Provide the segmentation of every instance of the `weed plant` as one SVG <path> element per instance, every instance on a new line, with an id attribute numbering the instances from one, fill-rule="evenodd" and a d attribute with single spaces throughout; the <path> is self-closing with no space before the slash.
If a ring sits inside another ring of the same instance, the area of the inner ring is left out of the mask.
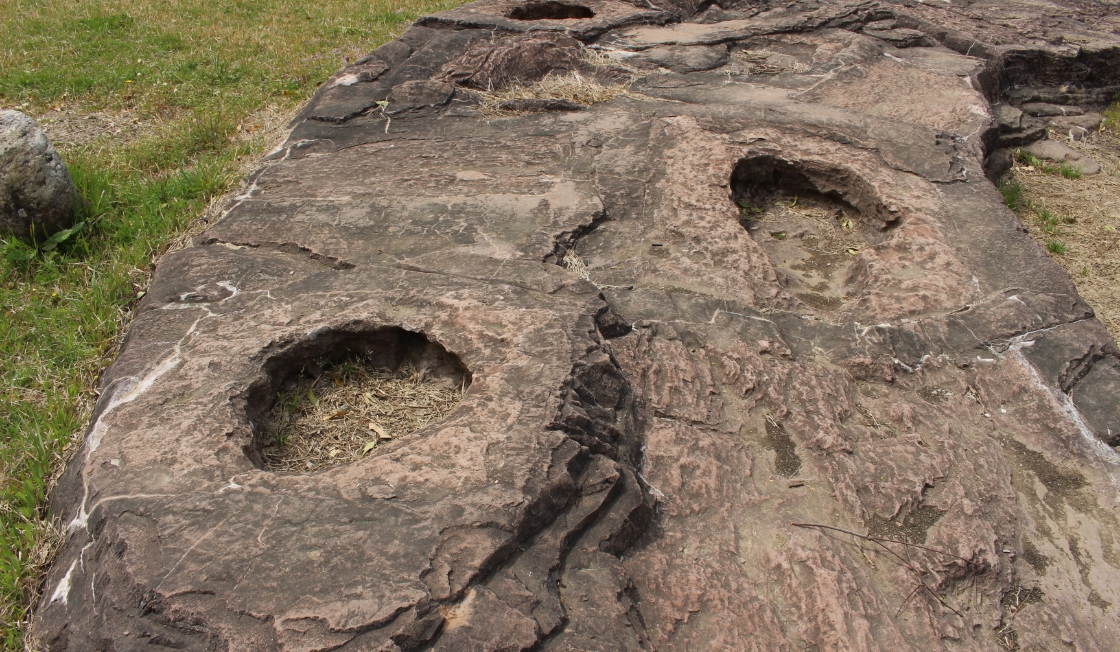
<path id="1" fill-rule="evenodd" d="M 1069 247 L 1065 242 L 1058 240 L 1050 240 L 1046 242 L 1045 248 L 1051 253 L 1059 255 L 1067 253 L 1069 251 Z"/>
<path id="2" fill-rule="evenodd" d="M 7 0 L 0 15 L 0 108 L 16 108 L 36 117 L 77 120 L 92 112 L 152 125 L 129 139 L 111 132 L 59 149 L 84 199 L 75 229 L 39 243 L 0 238 L 0 650 L 22 650 L 29 612 L 59 536 L 44 506 L 50 483 L 85 429 L 100 373 L 111 360 L 155 261 L 212 201 L 236 182 L 245 167 L 269 142 L 240 136 L 243 124 L 259 123 L 261 114 L 288 115 L 334 71 L 402 31 L 418 15 L 458 5 L 458 0 L 325 0 L 314 3 L 292 0 L 170 0 L 145 4 L 121 0 Z"/>
<path id="3" fill-rule="evenodd" d="M 1059 166 L 1059 174 L 1068 179 L 1080 179 L 1082 175 L 1082 169 L 1078 166 L 1063 162 Z"/>
<path id="4" fill-rule="evenodd" d="M 1103 112 L 1104 117 L 1103 128 L 1113 131 L 1120 131 L 1120 95 L 1118 95 L 1117 100 Z"/>
<path id="5" fill-rule="evenodd" d="M 1010 175 L 1006 175 L 998 182 L 998 187 L 1004 199 L 1005 204 L 1013 211 L 1018 212 L 1021 208 L 1024 200 L 1023 196 L 1024 190 L 1023 186 Z"/>
<path id="6" fill-rule="evenodd" d="M 1061 220 L 1049 210 L 1044 208 L 1038 208 L 1033 205 L 1030 206 L 1034 209 L 1038 218 L 1040 229 L 1047 234 L 1052 234 L 1057 232 Z"/>

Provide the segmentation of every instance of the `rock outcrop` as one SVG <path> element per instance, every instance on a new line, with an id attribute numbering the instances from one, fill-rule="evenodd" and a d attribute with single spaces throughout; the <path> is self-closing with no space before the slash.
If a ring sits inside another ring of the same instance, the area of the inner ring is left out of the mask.
<path id="1" fill-rule="evenodd" d="M 985 161 L 1034 109 L 992 109 L 1042 104 L 1095 107 L 1120 84 L 1120 18 L 1104 4 L 823 1 L 786 4 L 481 1 L 430 17 L 326 83 L 278 150 L 195 246 L 162 259 L 116 363 L 107 371 L 91 428 L 53 498 L 69 537 L 47 581 L 32 633 L 49 650 L 172 648 L 192 650 L 1114 650 L 1120 597 L 1120 455 L 1120 352 L 1066 275 L 1029 236 L 984 173 Z M 473 377 L 463 403 L 443 421 L 379 447 L 358 462 L 307 475 L 275 475 L 259 465 L 260 421 L 287 375 L 312 359 L 406 346 L 417 334 L 449 354 Z M 519 84 L 561 67 L 599 66 L 605 79 L 635 76 L 613 100 L 574 110 L 486 116 L 471 89 L 513 80 L 532 51 L 551 58 Z"/>
<path id="2" fill-rule="evenodd" d="M 67 169 L 46 135 L 31 118 L 17 111 L 0 111 L 0 232 L 26 238 L 41 237 L 72 226 L 79 196 Z"/>

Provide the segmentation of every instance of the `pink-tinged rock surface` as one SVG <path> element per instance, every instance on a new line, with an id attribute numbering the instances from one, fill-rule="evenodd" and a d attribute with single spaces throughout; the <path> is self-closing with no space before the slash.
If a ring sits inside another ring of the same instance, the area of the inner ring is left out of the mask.
<path id="1" fill-rule="evenodd" d="M 1120 85 L 1116 13 L 1083 4 L 808 2 L 789 5 L 483 1 L 430 17 L 327 82 L 278 150 L 195 246 L 163 258 L 118 359 L 106 374 L 94 420 L 52 503 L 69 537 L 47 581 L 32 633 L 46 650 L 916 650 L 1113 650 L 1120 639 L 1120 455 L 1120 352 L 1063 272 L 1032 242 L 991 181 L 1010 147 L 1046 133 L 1025 105 L 1082 116 Z M 463 402 L 445 419 L 376 449 L 357 462 L 308 475 L 279 475 L 262 468 L 262 421 L 286 378 L 312 360 L 363 352 L 391 367 L 405 360 L 467 369 L 471 380 Z M 628 94 L 581 110 L 487 117 L 467 89 L 571 70 L 608 82 L 634 75 Z M 622 65 L 593 69 L 577 42 Z M 570 251 L 586 262 L 587 279 L 561 264 Z"/>

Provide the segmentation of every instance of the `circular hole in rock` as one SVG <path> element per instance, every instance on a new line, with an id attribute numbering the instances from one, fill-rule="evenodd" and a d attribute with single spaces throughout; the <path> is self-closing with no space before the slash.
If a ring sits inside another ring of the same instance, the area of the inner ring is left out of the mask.
<path id="1" fill-rule="evenodd" d="M 798 299 L 814 309 L 828 311 L 839 309 L 855 293 L 853 269 L 860 251 L 870 243 L 874 229 L 868 227 L 866 215 L 878 216 L 881 211 L 866 185 L 840 169 L 807 169 L 768 154 L 742 159 L 733 170 L 730 186 L 731 196 L 739 211 L 741 223 L 766 252 L 782 281 Z"/>
<path id="2" fill-rule="evenodd" d="M 552 0 L 542 2 L 530 2 L 516 7 L 506 14 L 508 18 L 524 21 L 539 20 L 585 19 L 594 17 L 594 12 L 586 6 L 565 3 Z"/>
<path id="3" fill-rule="evenodd" d="M 250 391 L 250 418 L 256 425 L 253 450 L 248 454 L 259 467 L 282 474 L 305 474 L 355 461 L 380 446 L 442 420 L 461 403 L 472 376 L 457 356 L 424 336 L 397 327 L 356 332 L 331 331 L 295 345 L 265 363 L 267 380 Z"/>

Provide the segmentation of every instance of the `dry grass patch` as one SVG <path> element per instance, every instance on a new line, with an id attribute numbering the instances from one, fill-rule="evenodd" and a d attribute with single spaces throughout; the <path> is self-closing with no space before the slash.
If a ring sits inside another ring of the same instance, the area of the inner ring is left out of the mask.
<path id="1" fill-rule="evenodd" d="M 565 253 L 562 262 L 562 266 L 576 274 L 580 279 L 591 282 L 588 268 L 584 259 L 576 253 L 574 249 L 568 249 Z"/>
<path id="2" fill-rule="evenodd" d="M 597 46 L 582 47 L 582 56 L 589 63 L 600 68 L 622 70 L 634 76 L 642 76 L 650 72 L 631 66 L 628 61 L 640 53 Z"/>
<path id="3" fill-rule="evenodd" d="M 632 290 L 634 286 L 630 285 L 623 286 L 599 283 L 591 278 L 590 274 L 590 270 L 585 259 L 576 253 L 575 249 L 567 249 L 561 261 L 561 266 L 576 274 L 579 278 L 592 284 L 601 290 Z"/>
<path id="4" fill-rule="evenodd" d="M 738 204 L 742 223 L 753 230 L 763 231 L 776 240 L 784 240 L 790 236 L 803 240 L 806 251 L 827 256 L 856 256 L 862 243 L 853 236 L 859 225 L 859 217 L 822 197 L 806 197 L 776 193 L 763 201 L 763 207 L 754 206 L 750 201 L 740 200 Z M 808 220 L 816 226 L 815 234 L 789 233 L 784 230 L 768 229 L 766 225 L 788 222 L 790 218 Z"/>
<path id="5" fill-rule="evenodd" d="M 65 151 L 93 144 L 100 139 L 104 140 L 103 147 L 120 145 L 153 133 L 166 122 L 166 116 L 143 115 L 131 110 L 109 111 L 87 110 L 71 105 L 54 107 L 37 114 L 36 120 L 58 150 Z"/>
<path id="6" fill-rule="evenodd" d="M 1105 129 L 1087 140 L 1066 144 L 1101 163 L 1101 174 L 1069 178 L 1018 161 L 1004 182 L 1005 197 L 1013 190 L 1009 205 L 1016 210 L 1032 235 L 1071 276 L 1080 294 L 1094 309 L 1099 320 L 1107 327 L 1114 338 L 1120 341 L 1120 196 L 1120 133 Z"/>
<path id="7" fill-rule="evenodd" d="M 611 85 L 604 85 L 583 76 L 574 71 L 565 75 L 556 75 L 550 74 L 540 81 L 528 86 L 516 84 L 500 89 L 473 93 L 479 99 L 483 113 L 494 115 L 508 115 L 517 112 L 501 109 L 503 104 L 518 100 L 559 100 L 571 102 L 584 107 L 599 103 L 607 102 L 619 96 L 641 97 L 629 90 L 629 84 Z"/>
<path id="8" fill-rule="evenodd" d="M 809 71 L 810 66 L 796 61 L 790 56 L 763 50 L 738 50 L 733 53 L 733 58 L 744 65 L 746 74 L 751 75 L 761 75 L 772 76 L 787 72 L 801 73 Z"/>
<path id="9" fill-rule="evenodd" d="M 443 418 L 461 403 L 465 390 L 465 382 L 457 385 L 448 378 L 430 379 L 407 364 L 397 371 L 373 367 L 358 361 L 346 361 L 334 369 L 314 376 L 304 374 L 289 391 L 280 393 L 266 421 L 266 432 L 270 439 L 261 450 L 267 469 L 282 473 L 308 473 L 351 462 L 365 455 L 381 443 L 405 436 Z"/>

